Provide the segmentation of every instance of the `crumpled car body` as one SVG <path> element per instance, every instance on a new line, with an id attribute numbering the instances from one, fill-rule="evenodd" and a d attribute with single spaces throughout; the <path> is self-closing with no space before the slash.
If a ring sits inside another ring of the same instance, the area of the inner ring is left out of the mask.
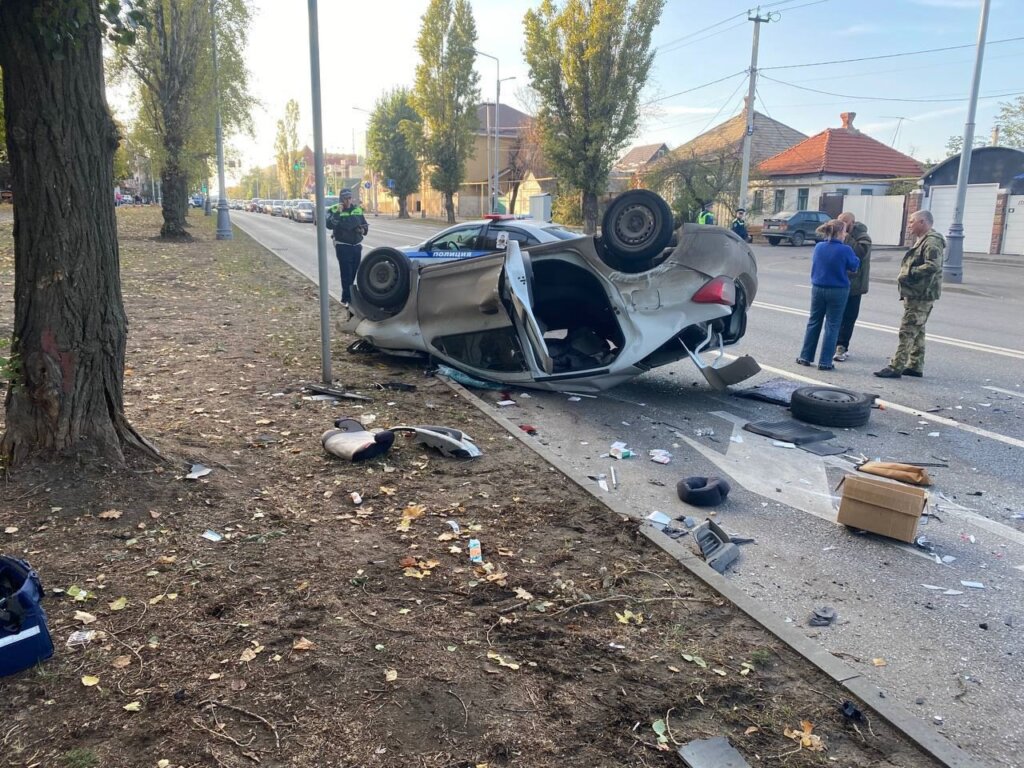
<path id="1" fill-rule="evenodd" d="M 745 332 L 747 311 L 757 292 L 757 264 L 749 246 L 726 228 L 687 224 L 675 233 L 674 245 L 629 272 L 608 255 L 599 237 L 589 236 L 537 245 L 524 250 L 512 239 L 502 251 L 446 262 L 406 260 L 402 264 L 408 275 L 387 274 L 387 281 L 404 280 L 402 300 L 384 308 L 366 297 L 375 264 L 364 264 L 354 286 L 347 327 L 378 350 L 399 355 L 429 356 L 475 377 L 514 386 L 559 391 L 593 392 L 608 389 L 652 369 L 690 356 L 716 388 L 746 378 L 759 370 L 750 357 L 726 364 L 723 348 L 738 341 Z M 707 364 L 701 354 L 718 348 L 718 364 Z"/>

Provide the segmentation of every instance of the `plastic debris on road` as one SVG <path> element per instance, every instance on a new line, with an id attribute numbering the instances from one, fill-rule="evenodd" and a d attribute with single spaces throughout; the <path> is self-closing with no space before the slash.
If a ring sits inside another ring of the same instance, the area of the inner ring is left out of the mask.
<path id="1" fill-rule="evenodd" d="M 212 469 L 202 464 L 196 463 L 191 465 L 191 470 L 185 477 L 185 479 L 194 480 L 204 477 L 212 473 Z"/>
<path id="2" fill-rule="evenodd" d="M 661 464 L 669 464 L 672 458 L 672 454 L 668 451 L 663 449 L 653 449 L 648 451 L 649 456 L 651 461 Z"/>
<path id="3" fill-rule="evenodd" d="M 200 536 L 203 538 L 208 540 L 212 542 L 218 542 L 222 541 L 224 537 L 220 534 L 215 531 L 208 529 Z"/>

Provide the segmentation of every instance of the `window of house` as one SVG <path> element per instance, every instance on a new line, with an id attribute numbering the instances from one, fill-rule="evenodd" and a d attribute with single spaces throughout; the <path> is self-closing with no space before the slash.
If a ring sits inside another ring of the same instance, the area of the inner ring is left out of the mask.
<path id="1" fill-rule="evenodd" d="M 842 195 L 846 196 L 850 194 L 849 189 L 850 188 L 837 188 L 836 193 Z"/>
<path id="2" fill-rule="evenodd" d="M 799 188 L 797 196 L 797 210 L 800 211 L 807 210 L 809 198 L 809 188 Z"/>
<path id="3" fill-rule="evenodd" d="M 860 191 L 861 195 L 868 196 L 874 195 L 873 194 L 874 188 L 862 188 Z"/>
<path id="4" fill-rule="evenodd" d="M 774 190 L 773 213 L 777 213 L 783 210 L 785 203 L 785 190 Z"/>
<path id="5" fill-rule="evenodd" d="M 753 194 L 751 209 L 751 213 L 761 213 L 763 210 L 763 199 L 764 195 L 762 190 L 755 190 Z"/>

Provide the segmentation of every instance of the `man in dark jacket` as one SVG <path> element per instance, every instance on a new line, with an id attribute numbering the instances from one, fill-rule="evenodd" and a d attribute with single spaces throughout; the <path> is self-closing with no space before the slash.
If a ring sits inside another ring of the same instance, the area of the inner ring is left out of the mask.
<path id="1" fill-rule="evenodd" d="M 923 373 L 925 346 L 925 326 L 935 301 L 941 296 L 942 268 L 946 243 L 942 235 L 933 229 L 933 217 L 930 211 L 920 210 L 910 216 L 910 230 L 917 240 L 903 258 L 897 282 L 904 310 L 899 331 L 898 347 L 888 366 L 874 373 L 875 377 L 899 379 L 903 376 L 921 377 Z"/>
<path id="2" fill-rule="evenodd" d="M 745 209 L 739 208 L 731 225 L 731 230 L 745 242 L 749 242 L 750 239 L 745 220 Z"/>
<path id="3" fill-rule="evenodd" d="M 856 222 L 854 214 L 845 211 L 837 218 L 846 224 L 847 231 L 844 242 L 853 249 L 860 262 L 859 271 L 850 274 L 850 290 L 841 324 L 834 361 L 843 362 L 848 359 L 850 342 L 856 321 L 859 315 L 862 296 L 868 293 L 872 241 L 866 226 L 860 222 Z"/>
<path id="4" fill-rule="evenodd" d="M 351 299 L 351 287 L 354 283 L 361 256 L 361 241 L 368 232 L 368 225 L 361 208 L 355 203 L 350 189 L 342 189 L 339 198 L 339 203 L 329 207 L 326 225 L 332 231 L 341 277 L 341 303 L 347 307 Z"/>

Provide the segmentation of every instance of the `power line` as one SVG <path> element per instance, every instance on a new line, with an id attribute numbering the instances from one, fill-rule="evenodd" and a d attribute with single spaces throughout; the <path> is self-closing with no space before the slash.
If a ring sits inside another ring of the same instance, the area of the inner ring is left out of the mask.
<path id="1" fill-rule="evenodd" d="M 959 45 L 881 55 L 828 61 L 766 67 L 761 71 L 801 68 L 860 62 L 865 61 L 879 60 L 957 50 L 968 48 L 975 48 L 975 43 Z M 989 41 L 985 44 L 991 45 L 1024 40 L 1024 36 Z"/>
<path id="2" fill-rule="evenodd" d="M 741 81 L 715 114 L 713 116 L 705 125 L 699 133 L 698 136 L 705 133 L 708 129 L 717 119 L 725 107 L 729 105 L 736 94 L 745 83 Z"/>
<path id="3" fill-rule="evenodd" d="M 968 101 L 968 98 L 905 98 L 869 96 L 844 94 L 801 86 L 776 79 L 766 75 L 761 75 L 764 79 L 800 90 L 826 95 L 856 100 L 869 101 L 884 101 L 910 103 L 958 103 Z M 1024 93 L 1024 90 L 997 94 L 989 94 L 982 98 L 998 98 L 1014 96 Z"/>
<path id="4" fill-rule="evenodd" d="M 660 53 L 664 49 L 668 47 L 697 36 L 701 34 L 738 18 L 745 16 L 747 12 L 745 11 L 727 18 L 701 29 L 670 41 L 655 49 L 656 53 Z"/>
<path id="5" fill-rule="evenodd" d="M 672 98 L 699 90 L 723 82 L 741 75 L 746 74 L 746 70 L 742 70 L 728 76 L 691 88 L 678 92 L 657 98 L 644 103 L 640 106 L 647 106 Z"/>
<path id="6" fill-rule="evenodd" d="M 684 42 L 674 44 L 670 46 L 667 45 L 657 50 L 659 54 L 674 52 L 687 46 L 695 44 L 735 29 L 745 26 L 746 22 L 745 20 L 705 36 Z"/>

